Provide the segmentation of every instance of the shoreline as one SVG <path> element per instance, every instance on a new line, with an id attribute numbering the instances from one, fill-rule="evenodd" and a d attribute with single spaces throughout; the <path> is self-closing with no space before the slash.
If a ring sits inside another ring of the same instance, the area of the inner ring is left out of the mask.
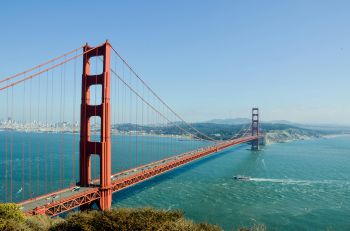
<path id="1" fill-rule="evenodd" d="M 157 137 L 170 138 L 174 138 L 186 140 L 198 140 L 186 135 L 180 135 L 160 134 L 151 134 L 145 133 L 125 132 L 127 133 L 113 132 L 112 130 L 111 135 L 114 136 L 123 136 L 144 137 Z M 12 132 L 30 134 L 28 133 L 43 134 L 65 134 L 74 135 L 74 134 L 78 135 L 81 133 L 78 131 L 55 131 L 49 130 L 51 131 L 35 130 L 27 131 L 27 130 L 7 129 L 0 129 L 0 133 L 2 132 L 6 132 L 10 133 Z"/>
<path id="2" fill-rule="evenodd" d="M 317 137 L 317 136 L 304 137 L 300 138 L 296 138 L 284 140 L 274 141 L 267 141 L 266 140 L 265 145 L 271 145 L 275 144 L 288 143 L 296 141 L 305 141 L 309 140 L 324 139 L 332 139 L 340 137 L 345 137 L 349 136 L 350 138 L 350 134 L 332 134 L 330 135 L 321 135 Z"/>

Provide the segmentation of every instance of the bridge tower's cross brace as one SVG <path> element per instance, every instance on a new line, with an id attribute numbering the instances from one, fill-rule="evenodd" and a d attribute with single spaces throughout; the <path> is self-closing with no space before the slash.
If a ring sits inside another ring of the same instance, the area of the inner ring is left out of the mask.
<path id="1" fill-rule="evenodd" d="M 110 133 L 111 129 L 110 120 L 111 116 L 110 103 L 110 45 L 107 40 L 104 44 L 93 49 L 86 44 L 84 48 L 82 83 L 81 119 L 80 142 L 80 185 L 84 187 L 89 187 L 91 180 L 91 155 L 98 155 L 100 159 L 100 198 L 99 205 L 100 209 L 105 210 L 110 208 L 112 199 L 111 182 L 111 152 Z M 90 117 L 97 116 L 101 118 L 100 137 L 100 141 L 91 141 L 90 130 Z M 102 85 L 102 100 L 100 105 L 91 105 L 90 98 L 90 87 L 94 85 Z M 97 56 L 102 57 L 103 61 L 103 72 L 100 74 L 90 75 L 90 58 Z"/>
<path id="2" fill-rule="evenodd" d="M 252 126 L 251 130 L 252 134 L 250 135 L 255 136 L 259 136 L 259 129 L 260 125 L 259 118 L 259 108 L 252 108 Z M 257 139 L 252 141 L 252 145 L 251 149 L 254 150 L 259 150 L 259 139 Z"/>

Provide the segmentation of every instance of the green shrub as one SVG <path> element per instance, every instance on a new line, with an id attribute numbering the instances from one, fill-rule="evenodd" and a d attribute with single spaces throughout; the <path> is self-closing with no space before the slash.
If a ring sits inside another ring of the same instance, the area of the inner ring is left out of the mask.
<path id="1" fill-rule="evenodd" d="M 214 231 L 221 230 L 219 227 L 207 224 L 198 224 L 185 219 L 182 212 L 178 211 L 172 211 L 158 210 L 150 208 L 142 208 L 136 209 L 122 208 L 120 209 L 113 209 L 103 212 L 93 211 L 72 213 L 62 222 L 55 225 L 50 229 L 51 231 L 68 230 L 86 231 L 101 230 L 111 230 L 122 231 L 131 230 L 135 231 L 142 230 L 160 230 L 158 231 L 167 230 L 178 231 L 182 230 L 195 231 L 203 230 Z"/>
<path id="2" fill-rule="evenodd" d="M 59 218 L 53 218 L 43 215 L 30 216 L 26 217 L 16 204 L 0 204 L 0 231 L 76 231 L 93 231 L 97 230 L 112 231 L 139 231 L 144 230 L 167 231 L 218 231 L 223 229 L 215 225 L 204 223 L 197 223 L 185 218 L 183 212 L 176 210 L 169 211 L 150 208 L 123 208 L 113 209 L 106 211 L 98 211 L 94 210 L 88 211 L 70 213 L 65 219 Z M 255 225 L 250 228 L 241 228 L 240 231 L 266 231 L 265 225 Z"/>
<path id="3" fill-rule="evenodd" d="M 13 219 L 8 219 L 6 220 L 1 218 L 0 221 L 0 231 L 24 231 L 30 230 L 23 222 L 19 222 Z"/>
<path id="4" fill-rule="evenodd" d="M 25 223 L 28 228 L 28 229 L 38 231 L 46 231 L 50 229 L 53 226 L 63 221 L 63 219 L 59 218 L 51 218 L 45 215 L 37 215 L 35 216 L 29 216 L 25 221 Z"/>
<path id="5" fill-rule="evenodd" d="M 23 222 L 25 220 L 25 216 L 22 212 L 17 204 L 11 203 L 6 203 L 4 204 L 0 204 L 0 219 L 2 219 L 7 220 L 12 219 L 19 222 Z"/>
<path id="6" fill-rule="evenodd" d="M 25 219 L 26 219 L 25 216 L 20 209 L 19 206 L 13 203 L 7 203 L 5 204 L 0 204 L 0 231 L 21 230 L 27 230 L 27 228 L 24 223 Z"/>

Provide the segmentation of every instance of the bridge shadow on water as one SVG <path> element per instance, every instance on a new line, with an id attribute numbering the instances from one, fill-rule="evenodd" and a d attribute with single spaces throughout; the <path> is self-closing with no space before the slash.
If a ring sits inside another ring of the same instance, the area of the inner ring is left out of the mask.
<path id="1" fill-rule="evenodd" d="M 200 159 L 182 166 L 170 171 L 135 185 L 117 192 L 113 194 L 112 201 L 113 205 L 116 205 L 118 201 L 124 200 L 145 190 L 150 187 L 156 186 L 163 182 L 174 178 L 181 174 L 189 171 L 199 167 L 204 164 L 208 162 L 222 157 L 232 153 L 233 151 L 244 150 L 246 149 L 246 144 L 244 144 L 239 146 L 230 148 L 228 149 Z"/>

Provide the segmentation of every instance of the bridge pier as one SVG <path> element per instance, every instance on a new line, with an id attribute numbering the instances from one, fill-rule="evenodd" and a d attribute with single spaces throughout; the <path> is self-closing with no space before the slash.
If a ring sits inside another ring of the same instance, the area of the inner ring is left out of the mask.
<path id="1" fill-rule="evenodd" d="M 259 137 L 260 122 L 259 121 L 259 108 L 252 108 L 252 126 L 251 130 L 252 134 L 250 135 L 254 136 L 258 136 Z M 259 138 L 257 139 L 252 141 L 251 146 L 251 150 L 255 151 L 259 150 Z"/>
<path id="2" fill-rule="evenodd" d="M 110 209 L 112 200 L 111 183 L 111 145 L 110 140 L 111 124 L 110 120 L 111 116 L 110 103 L 110 45 L 107 40 L 103 45 L 93 48 L 87 45 L 87 43 L 84 47 L 82 85 L 81 115 L 80 144 L 80 186 L 89 187 L 91 182 L 91 155 L 98 155 L 100 159 L 100 196 L 99 207 L 103 210 Z M 101 118 L 100 137 L 100 141 L 91 141 L 90 136 L 90 117 L 97 116 Z M 90 57 L 103 56 L 103 72 L 100 74 L 90 75 Z M 94 85 L 102 85 L 101 89 L 102 101 L 100 105 L 90 105 L 90 87 Z M 80 207 L 84 209 L 91 207 L 90 205 Z"/>

